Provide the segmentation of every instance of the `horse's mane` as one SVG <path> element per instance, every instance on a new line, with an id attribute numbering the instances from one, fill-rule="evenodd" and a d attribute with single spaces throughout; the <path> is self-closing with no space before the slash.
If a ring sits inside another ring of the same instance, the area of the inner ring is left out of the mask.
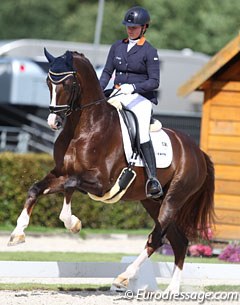
<path id="1" fill-rule="evenodd" d="M 95 77 L 98 81 L 98 78 L 95 70 L 92 64 L 88 58 L 82 53 L 80 53 L 76 51 L 72 51 L 73 58 L 77 59 L 83 64 L 84 64 L 85 67 L 89 69 L 89 71 L 93 71 L 92 72 L 95 76 Z"/>
<path id="2" fill-rule="evenodd" d="M 74 57 L 79 58 L 79 59 L 87 64 L 91 65 L 92 67 L 92 65 L 89 59 L 82 53 L 80 53 L 76 51 L 72 51 L 73 58 Z"/>

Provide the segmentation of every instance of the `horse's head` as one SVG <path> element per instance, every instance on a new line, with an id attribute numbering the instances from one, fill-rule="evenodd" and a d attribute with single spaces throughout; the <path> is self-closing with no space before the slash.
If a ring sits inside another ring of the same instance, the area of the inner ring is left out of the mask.
<path id="1" fill-rule="evenodd" d="M 45 55 L 50 64 L 49 72 L 47 78 L 47 83 L 50 91 L 51 101 L 49 109 L 50 110 L 50 114 L 48 118 L 48 124 L 54 131 L 62 127 L 64 117 L 68 116 L 72 111 L 77 109 L 76 101 L 79 97 L 80 93 L 80 85 L 77 78 L 77 73 L 73 66 L 73 58 L 72 54 L 69 50 L 63 55 L 59 57 L 55 57 L 49 53 L 45 48 L 44 51 Z"/>

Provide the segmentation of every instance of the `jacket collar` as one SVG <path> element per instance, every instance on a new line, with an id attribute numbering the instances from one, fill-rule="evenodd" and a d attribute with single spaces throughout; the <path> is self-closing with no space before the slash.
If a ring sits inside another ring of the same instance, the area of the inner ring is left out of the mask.
<path id="1" fill-rule="evenodd" d="M 139 40 L 136 45 L 141 46 L 145 43 L 146 39 L 143 35 Z M 128 43 L 130 41 L 128 40 L 130 39 L 127 38 L 123 39 L 124 44 L 125 43 Z"/>

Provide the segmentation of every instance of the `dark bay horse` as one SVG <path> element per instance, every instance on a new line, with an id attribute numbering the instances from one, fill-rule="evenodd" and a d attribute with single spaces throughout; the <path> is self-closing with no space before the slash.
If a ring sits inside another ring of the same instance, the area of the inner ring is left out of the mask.
<path id="1" fill-rule="evenodd" d="M 40 181 L 31 186 L 22 212 L 18 219 L 16 227 L 11 235 L 9 246 L 25 241 L 24 229 L 28 226 L 31 213 L 39 196 L 60 192 L 64 193 L 64 202 L 60 217 L 66 227 L 74 232 L 78 232 L 81 228 L 81 221 L 71 213 L 71 201 L 72 193 L 76 190 L 102 197 L 111 189 L 121 172 L 127 165 L 123 147 L 121 130 L 117 110 L 107 102 L 93 67 L 87 58 L 82 54 L 68 51 L 63 55 L 56 58 L 45 50 L 45 54 L 50 64 L 50 68 L 47 80 L 51 96 L 50 114 L 47 121 L 53 130 L 63 127 L 54 145 L 54 152 L 55 168 Z M 165 129 L 171 141 L 173 149 L 173 160 L 169 167 L 162 169 L 158 169 L 158 177 L 164 189 L 164 195 L 157 200 L 146 198 L 145 190 L 146 176 L 144 168 L 140 167 L 135 168 L 137 176 L 123 197 L 122 200 L 139 200 L 154 221 L 155 225 L 153 230 L 148 237 L 145 248 L 139 256 L 114 282 L 116 286 L 127 286 L 129 279 L 135 276 L 141 264 L 161 246 L 166 238 L 170 243 L 173 249 L 175 257 L 175 269 L 168 291 L 179 292 L 181 270 L 182 270 L 189 240 L 195 238 L 202 232 L 206 231 L 214 221 L 214 206 L 213 202 L 214 186 L 214 167 L 208 156 L 187 136 L 177 131 Z"/>

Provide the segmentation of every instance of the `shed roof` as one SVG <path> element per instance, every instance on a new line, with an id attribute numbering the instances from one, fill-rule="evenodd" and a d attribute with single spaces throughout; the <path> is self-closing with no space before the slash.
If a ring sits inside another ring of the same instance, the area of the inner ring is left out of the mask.
<path id="1" fill-rule="evenodd" d="M 231 41 L 215 55 L 194 75 L 178 89 L 178 95 L 181 96 L 185 96 L 189 94 L 193 91 L 196 90 L 200 90 L 202 89 L 202 85 L 211 77 L 221 68 L 225 65 L 234 57 L 240 52 L 240 33 L 238 36 Z"/>

